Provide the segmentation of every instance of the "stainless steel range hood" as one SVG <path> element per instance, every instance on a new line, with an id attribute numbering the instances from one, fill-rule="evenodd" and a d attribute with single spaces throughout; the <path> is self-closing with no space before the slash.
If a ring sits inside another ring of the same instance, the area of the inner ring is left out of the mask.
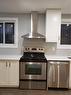
<path id="1" fill-rule="evenodd" d="M 31 14 L 31 32 L 27 34 L 22 36 L 22 37 L 27 38 L 41 38 L 45 39 L 45 36 L 39 33 L 37 33 L 37 29 L 38 21 L 38 16 L 37 12 L 34 12 L 34 10 Z"/>

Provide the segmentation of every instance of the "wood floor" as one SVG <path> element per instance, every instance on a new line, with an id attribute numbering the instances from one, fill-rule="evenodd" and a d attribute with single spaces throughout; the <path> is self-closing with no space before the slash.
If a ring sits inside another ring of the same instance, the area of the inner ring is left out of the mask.
<path id="1" fill-rule="evenodd" d="M 43 90 L 25 90 L 15 89 L 1 88 L 0 91 L 0 95 L 71 95 L 71 90 L 47 90 L 49 91 Z"/>

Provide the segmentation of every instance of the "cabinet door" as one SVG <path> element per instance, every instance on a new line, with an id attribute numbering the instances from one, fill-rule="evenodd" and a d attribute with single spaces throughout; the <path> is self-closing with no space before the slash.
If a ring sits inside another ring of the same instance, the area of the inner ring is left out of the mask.
<path id="1" fill-rule="evenodd" d="M 61 62 L 63 63 L 59 64 L 59 87 L 62 88 L 68 88 L 69 87 L 68 83 L 69 85 L 69 62 L 67 65 L 67 61 L 65 65 L 65 62 Z"/>
<path id="2" fill-rule="evenodd" d="M 71 89 L 71 60 L 70 62 L 70 66 L 69 70 L 70 68 L 69 75 L 69 89 Z"/>
<path id="3" fill-rule="evenodd" d="M 58 33 L 60 32 L 61 20 L 61 11 L 59 10 L 54 10 L 48 9 L 46 12 L 46 42 L 57 42 L 58 40 Z"/>
<path id="4" fill-rule="evenodd" d="M 58 75 L 58 65 L 56 64 L 52 64 L 52 62 L 49 62 L 49 66 L 48 75 L 48 87 L 52 87 L 56 88 L 57 86 L 58 78 L 57 73 Z M 55 63 L 55 62 L 54 61 L 54 63 Z"/>
<path id="5" fill-rule="evenodd" d="M 9 77 L 8 75 L 9 86 L 13 87 L 12 86 L 14 87 L 15 86 L 19 86 L 19 61 L 15 61 L 11 60 L 13 61 L 8 61 L 9 65 Z"/>
<path id="6" fill-rule="evenodd" d="M 0 61 L 0 87 L 4 87 L 8 85 L 8 65 L 6 61 Z"/>

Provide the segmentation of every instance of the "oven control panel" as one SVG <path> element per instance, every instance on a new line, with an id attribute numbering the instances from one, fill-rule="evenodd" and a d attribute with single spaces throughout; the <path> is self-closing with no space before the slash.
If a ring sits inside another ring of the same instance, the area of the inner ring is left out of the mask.
<path id="1" fill-rule="evenodd" d="M 28 52 L 44 52 L 44 48 L 37 48 L 33 47 L 31 48 L 27 47 L 23 49 L 25 50 L 23 51 Z"/>

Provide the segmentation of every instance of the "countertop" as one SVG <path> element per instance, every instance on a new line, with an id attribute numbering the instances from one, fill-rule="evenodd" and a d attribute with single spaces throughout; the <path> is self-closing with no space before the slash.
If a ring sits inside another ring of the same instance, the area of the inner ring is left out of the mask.
<path id="1" fill-rule="evenodd" d="M 61 60 L 66 61 L 64 60 L 68 61 L 71 61 L 71 56 L 67 56 L 57 55 L 49 55 L 45 54 L 45 56 L 47 59 L 48 60 Z"/>
<path id="2" fill-rule="evenodd" d="M 67 56 L 55 55 L 49 55 L 45 54 L 45 56 L 47 59 L 48 60 L 62 60 L 71 61 L 71 56 Z M 0 55 L 0 60 L 19 60 L 20 59 L 22 55 Z"/>
<path id="3" fill-rule="evenodd" d="M 19 60 L 20 59 L 22 55 L 0 55 L 0 60 Z"/>

